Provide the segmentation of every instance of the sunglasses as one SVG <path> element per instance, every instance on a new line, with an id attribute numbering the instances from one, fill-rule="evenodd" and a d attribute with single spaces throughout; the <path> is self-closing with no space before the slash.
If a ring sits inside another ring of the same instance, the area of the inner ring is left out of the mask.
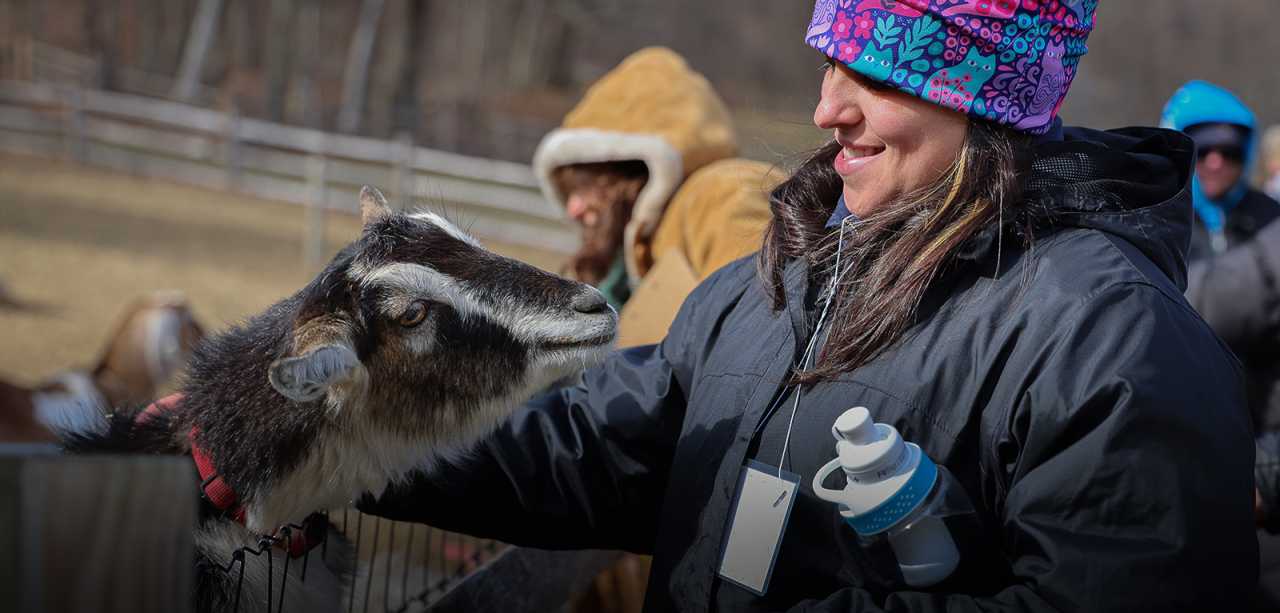
<path id="1" fill-rule="evenodd" d="M 1244 149 L 1238 146 L 1226 145 L 1220 146 L 1210 146 L 1197 149 L 1197 160 L 1203 161 L 1211 152 L 1217 152 L 1223 157 L 1231 161 L 1238 163 L 1244 161 Z"/>

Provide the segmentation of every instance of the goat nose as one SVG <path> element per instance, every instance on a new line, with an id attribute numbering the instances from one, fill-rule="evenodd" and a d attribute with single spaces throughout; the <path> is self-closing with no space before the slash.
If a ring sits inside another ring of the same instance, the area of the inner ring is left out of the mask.
<path id="1" fill-rule="evenodd" d="M 587 314 L 598 314 L 606 312 L 609 308 L 607 301 L 603 295 L 598 291 L 593 289 L 589 289 L 578 294 L 572 301 L 570 306 L 574 310 L 580 313 Z"/>

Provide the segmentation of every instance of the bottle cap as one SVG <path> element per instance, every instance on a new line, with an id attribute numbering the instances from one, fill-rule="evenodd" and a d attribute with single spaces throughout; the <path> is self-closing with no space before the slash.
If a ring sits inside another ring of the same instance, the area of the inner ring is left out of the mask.
<path id="1" fill-rule="evenodd" d="M 837 439 L 837 450 L 842 466 L 849 477 L 859 482 L 877 482 L 892 475 L 883 471 L 894 469 L 902 459 L 905 448 L 903 440 L 894 428 L 885 424 L 874 423 L 866 407 L 855 407 L 844 412 L 833 425 L 832 430 Z"/>
<path id="2" fill-rule="evenodd" d="M 871 442 L 875 437 L 874 425 L 868 409 L 864 407 L 855 407 L 846 411 L 838 417 L 833 426 L 833 434 L 837 440 L 844 440 L 857 444 L 865 444 Z"/>

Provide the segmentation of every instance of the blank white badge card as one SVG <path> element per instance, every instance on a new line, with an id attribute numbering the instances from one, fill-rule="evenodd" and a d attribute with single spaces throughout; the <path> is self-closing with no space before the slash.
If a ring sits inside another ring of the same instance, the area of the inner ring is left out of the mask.
<path id="1" fill-rule="evenodd" d="M 773 568 L 799 485 L 799 476 L 759 462 L 751 460 L 743 470 L 719 570 L 720 577 L 761 596 L 766 592 Z"/>

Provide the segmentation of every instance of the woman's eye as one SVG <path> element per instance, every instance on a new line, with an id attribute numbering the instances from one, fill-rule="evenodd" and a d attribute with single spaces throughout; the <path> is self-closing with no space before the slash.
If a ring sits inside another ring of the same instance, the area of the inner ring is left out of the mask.
<path id="1" fill-rule="evenodd" d="M 397 323 L 405 328 L 412 328 L 418 326 L 425 320 L 429 310 L 425 301 L 413 301 L 398 318 Z"/>
<path id="2" fill-rule="evenodd" d="M 873 90 L 882 92 L 887 91 L 894 89 L 889 83 L 872 79 L 868 79 L 868 86 Z"/>

